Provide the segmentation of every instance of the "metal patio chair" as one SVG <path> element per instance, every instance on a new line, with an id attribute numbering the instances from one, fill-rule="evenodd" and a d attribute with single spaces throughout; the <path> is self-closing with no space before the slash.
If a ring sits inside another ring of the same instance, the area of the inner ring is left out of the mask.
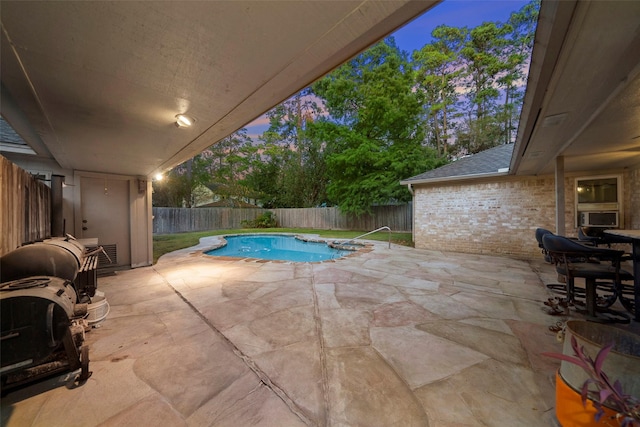
<path id="1" fill-rule="evenodd" d="M 567 293 L 566 277 L 563 274 L 559 274 L 558 280 L 563 283 L 555 283 L 547 284 L 546 287 L 551 291 L 564 297 L 560 299 L 554 298 L 549 300 L 549 302 L 544 304 L 552 307 L 550 314 L 561 314 L 557 312 L 558 308 L 554 307 L 560 302 L 564 308 L 569 301 L 572 305 L 576 297 L 575 293 L 578 293 L 577 297 L 584 300 L 584 293 L 581 288 L 573 292 L 570 298 Z M 543 237 L 546 235 L 550 235 L 554 236 L 555 234 L 549 230 L 542 228 L 537 228 L 535 234 L 536 239 L 539 247 L 544 256 L 545 262 L 555 264 L 555 261 L 549 252 L 544 246 L 543 241 Z M 587 262 L 586 258 L 582 257 L 577 259 L 573 259 L 574 262 Z"/>
<path id="2" fill-rule="evenodd" d="M 617 299 L 623 288 L 623 281 L 633 280 L 632 274 L 620 268 L 621 262 L 624 252 L 612 249 L 587 246 L 565 237 L 547 233 L 542 238 L 544 247 L 555 263 L 557 273 L 566 277 L 566 295 L 567 301 L 576 305 L 582 305 L 582 301 L 576 299 L 580 294 L 575 286 L 575 278 L 583 278 L 585 282 L 584 294 L 586 313 L 592 320 L 630 321 L 629 317 L 619 312 L 608 309 Z M 597 316 L 598 312 L 607 312 L 618 317 L 604 319 Z"/>

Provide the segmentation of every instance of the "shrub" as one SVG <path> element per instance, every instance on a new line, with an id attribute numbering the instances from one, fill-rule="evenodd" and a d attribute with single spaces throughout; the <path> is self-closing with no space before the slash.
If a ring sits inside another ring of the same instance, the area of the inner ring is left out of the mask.
<path id="1" fill-rule="evenodd" d="M 272 228 L 277 227 L 277 222 L 274 214 L 270 211 L 267 211 L 262 214 L 253 220 L 242 220 L 241 224 L 243 228 Z"/>

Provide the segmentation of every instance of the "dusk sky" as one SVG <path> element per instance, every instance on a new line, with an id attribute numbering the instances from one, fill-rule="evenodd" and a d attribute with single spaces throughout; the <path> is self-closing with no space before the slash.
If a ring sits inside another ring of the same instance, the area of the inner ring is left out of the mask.
<path id="1" fill-rule="evenodd" d="M 410 53 L 421 48 L 430 41 L 430 35 L 433 29 L 442 24 L 459 27 L 467 26 L 472 28 L 486 22 L 506 22 L 512 12 L 517 11 L 529 2 L 522 0 L 446 0 L 391 34 L 400 48 Z M 268 120 L 264 115 L 245 126 L 250 137 L 255 141 L 268 127 Z"/>

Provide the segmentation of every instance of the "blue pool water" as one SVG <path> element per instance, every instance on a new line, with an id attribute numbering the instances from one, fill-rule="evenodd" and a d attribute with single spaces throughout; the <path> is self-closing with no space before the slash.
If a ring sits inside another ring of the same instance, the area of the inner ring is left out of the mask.
<path id="1" fill-rule="evenodd" d="M 315 262 L 339 258 L 353 251 L 335 249 L 324 243 L 312 242 L 308 242 L 298 239 L 293 236 L 273 235 L 248 235 L 246 236 L 226 236 L 227 245 L 220 248 L 204 252 L 208 255 L 217 256 L 225 256 L 247 258 L 256 258 L 270 260 L 279 260 L 299 262 Z"/>

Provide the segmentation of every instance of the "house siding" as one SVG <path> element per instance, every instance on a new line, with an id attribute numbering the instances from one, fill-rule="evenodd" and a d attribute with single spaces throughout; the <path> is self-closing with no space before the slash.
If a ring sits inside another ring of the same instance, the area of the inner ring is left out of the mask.
<path id="1" fill-rule="evenodd" d="M 535 229 L 540 227 L 555 231 L 555 180 L 553 175 L 531 177 L 520 177 L 510 176 L 479 180 L 424 184 L 414 187 L 414 243 L 417 248 L 478 254 L 492 254 L 527 259 L 540 254 L 535 235 Z M 640 198 L 637 190 L 640 186 L 640 169 L 622 172 L 624 193 L 624 224 L 628 229 L 630 223 L 638 229 Z M 576 176 L 595 175 L 602 174 L 590 172 L 565 176 L 565 215 L 566 235 L 575 236 L 574 181 Z"/>

